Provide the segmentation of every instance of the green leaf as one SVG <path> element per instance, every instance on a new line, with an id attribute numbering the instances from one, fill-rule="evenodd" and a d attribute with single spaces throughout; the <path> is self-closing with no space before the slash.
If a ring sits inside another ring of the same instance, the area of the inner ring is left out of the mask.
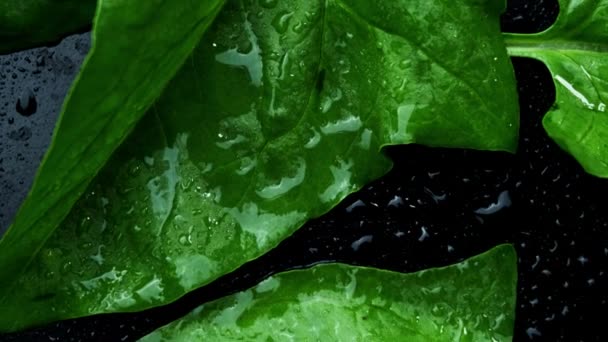
<path id="1" fill-rule="evenodd" d="M 79 76 L 66 101 L 50 148 L 39 170 L 33 187 L 10 228 L 0 242 L 0 330 L 14 330 L 36 322 L 46 321 L 48 316 L 55 316 L 53 307 L 38 307 L 32 312 L 25 308 L 12 307 L 16 292 L 27 294 L 27 300 L 45 302 L 39 298 L 31 297 L 32 293 L 19 287 L 22 281 L 35 281 L 27 286 L 37 288 L 40 282 L 61 286 L 66 285 L 52 281 L 60 268 L 71 262 L 61 259 L 61 265 L 54 264 L 32 279 L 27 279 L 27 270 L 38 269 L 41 257 L 49 263 L 61 257 L 43 246 L 100 169 L 146 111 L 190 53 L 220 8 L 222 1 L 193 2 L 185 0 L 167 2 L 162 0 L 116 1 L 100 0 L 94 27 L 92 49 Z M 80 243 L 73 239 L 70 248 L 77 249 Z"/>
<path id="2" fill-rule="evenodd" d="M 4 297 L 0 320 L 1 329 L 15 329 L 52 320 L 105 312 L 133 311 L 167 303 L 267 252 L 311 218 L 323 214 L 349 194 L 388 171 L 391 162 L 379 151 L 384 145 L 414 143 L 438 146 L 514 151 L 517 141 L 518 113 L 513 72 L 500 35 L 499 18 L 505 4 L 494 1 L 466 0 L 455 5 L 441 0 L 418 2 L 402 0 L 381 4 L 362 1 L 233 1 L 227 4 L 190 57 L 131 136 L 113 156 L 62 224 L 36 252 L 31 262 L 17 272 L 13 284 L 22 290 Z M 148 49 L 150 56 L 158 56 L 158 49 Z M 11 253 L 2 262 L 13 263 Z M 154 25 L 149 32 L 164 32 Z M 23 254 L 37 250 L 25 247 Z"/>
<path id="3" fill-rule="evenodd" d="M 272 341 L 291 340 L 306 341 L 512 341 L 517 281 L 517 259 L 512 246 L 504 245 L 456 265 L 409 274 L 336 264 L 319 265 L 310 269 L 286 272 L 270 277 L 251 289 L 203 305 L 187 316 L 162 328 L 143 338 L 141 342 L 182 341 Z"/>
<path id="4" fill-rule="evenodd" d="M 5 0 L 0 2 L 0 55 L 14 51 L 56 41 L 67 35 L 89 27 L 92 21 L 97 1 L 93 0 Z"/>
<path id="5" fill-rule="evenodd" d="M 546 64 L 554 77 L 557 93 L 557 102 L 542 122 L 549 135 L 565 150 L 574 156 L 588 173 L 604 178 L 608 178 L 608 115 L 607 111 L 608 97 L 608 21 L 608 0 L 560 0 L 561 11 L 556 23 L 547 31 L 533 35 L 519 35 L 511 34 L 506 36 L 509 51 L 513 55 L 539 59 Z"/>

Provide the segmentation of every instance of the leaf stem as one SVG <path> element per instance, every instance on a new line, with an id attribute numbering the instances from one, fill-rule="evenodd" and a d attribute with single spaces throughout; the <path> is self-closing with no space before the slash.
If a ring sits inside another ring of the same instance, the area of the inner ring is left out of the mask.
<path id="1" fill-rule="evenodd" d="M 517 57 L 528 57 L 537 56 L 539 52 L 555 52 L 559 53 L 570 52 L 583 52 L 588 54 L 597 53 L 608 53 L 608 43 L 603 43 L 580 41 L 560 38 L 550 37 L 543 33 L 535 34 L 519 34 L 505 33 L 503 36 L 509 55 Z"/>

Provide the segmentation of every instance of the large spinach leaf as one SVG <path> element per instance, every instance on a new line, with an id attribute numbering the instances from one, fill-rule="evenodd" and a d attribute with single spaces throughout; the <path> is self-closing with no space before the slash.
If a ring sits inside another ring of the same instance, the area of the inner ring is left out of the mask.
<path id="1" fill-rule="evenodd" d="M 61 1 L 51 0 L 5 0 L 0 2 L 0 54 L 6 53 L 58 40 L 67 34 L 72 33 L 90 26 L 94 13 L 97 0 L 65 0 Z"/>
<path id="2" fill-rule="evenodd" d="M 0 330 L 10 330 L 22 327 L 29 322 L 44 320 L 46 316 L 57 309 L 51 307 L 15 307 L 14 298 L 28 292 L 28 300 L 43 303 L 45 294 L 52 297 L 53 293 L 35 294 L 21 287 L 34 288 L 41 284 L 46 288 L 55 286 L 61 275 L 58 271 L 71 263 L 53 251 L 42 246 L 84 191 L 87 185 L 162 90 L 190 53 L 220 7 L 221 1 L 192 2 L 187 0 L 171 1 L 114 1 L 100 0 L 94 25 L 93 48 L 65 103 L 52 144 L 38 172 L 34 186 L 10 228 L 0 243 Z M 27 277 L 27 270 L 43 268 L 42 264 L 49 266 L 34 279 Z M 80 243 L 73 239 L 70 250 L 78 250 Z M 60 264 L 54 264 L 58 257 Z"/>
<path id="3" fill-rule="evenodd" d="M 311 217 L 319 216 L 363 184 L 386 173 L 391 163 L 379 150 L 387 144 L 421 143 L 425 145 L 514 151 L 517 139 L 518 117 L 513 72 L 499 33 L 499 16 L 504 8 L 503 2 L 470 0 L 454 4 L 439 0 L 416 2 L 403 0 L 379 3 L 352 0 L 266 1 L 231 0 L 152 109 L 102 171 L 59 228 L 49 237 L 51 230 L 22 224 L 20 220 L 35 221 L 22 212 L 15 223 L 28 229 L 12 229 L 3 242 L 2 264 L 21 266 L 2 274 L 4 293 L 0 315 L 0 327 L 6 331 L 52 320 L 104 312 L 138 310 L 170 301 L 267 252 Z M 140 78 L 172 71 L 138 68 L 140 72 L 122 79 L 141 91 L 158 84 L 139 85 Z M 162 24 L 142 19 L 136 27 L 153 36 L 162 36 Z M 167 47 L 142 47 L 141 59 L 167 53 Z M 155 9 L 156 19 L 193 25 L 199 21 L 171 17 Z M 57 212 L 33 211 L 38 219 L 54 222 Z M 89 152 L 98 158 L 92 147 L 105 146 L 105 140 L 87 136 L 91 142 Z M 124 88 L 106 93 L 109 98 L 130 95 Z M 106 71 L 123 66 L 124 59 L 105 64 Z M 75 144 L 56 140 L 54 146 L 72 150 Z M 90 89 L 71 96 L 72 102 L 90 95 Z M 37 187 L 57 183 L 39 177 Z M 162 2 L 168 10 L 180 3 Z M 43 230 L 48 240 L 34 238 Z M 49 158 L 61 155 L 51 150 Z M 184 43 L 176 37 L 173 44 Z"/>
<path id="4" fill-rule="evenodd" d="M 320 265 L 308 270 L 291 271 L 270 277 L 253 288 L 203 305 L 186 317 L 158 330 L 142 339 L 143 342 L 186 341 L 415 341 L 512 341 L 517 281 L 517 260 L 512 246 L 500 246 L 486 253 L 453 266 L 407 274 L 336 264 Z"/>
<path id="5" fill-rule="evenodd" d="M 547 31 L 533 35 L 507 35 L 506 39 L 509 46 L 509 51 L 512 55 L 536 58 L 546 63 L 554 78 L 557 91 L 557 102 L 543 121 L 544 126 L 549 135 L 564 149 L 575 157 L 588 173 L 602 177 L 608 177 L 608 113 L 606 112 L 608 103 L 608 36 L 608 0 L 560 0 L 561 11 L 556 23 Z"/>

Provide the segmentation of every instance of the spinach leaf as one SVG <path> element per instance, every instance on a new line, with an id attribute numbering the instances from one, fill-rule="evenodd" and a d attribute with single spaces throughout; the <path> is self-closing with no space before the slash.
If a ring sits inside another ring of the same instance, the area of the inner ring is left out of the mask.
<path id="1" fill-rule="evenodd" d="M 120 149 L 115 153 L 56 231 L 44 230 L 46 239 L 33 239 L 29 235 L 42 229 L 29 224 L 8 233 L 10 251 L 2 253 L 1 264 L 21 265 L 2 275 L 3 289 L 20 288 L 16 294 L 7 289 L 2 299 L 0 330 L 12 330 L 53 320 L 105 312 L 133 311 L 167 303 L 267 252 L 309 219 L 321 215 L 353 191 L 388 171 L 391 162 L 379 151 L 384 145 L 414 143 L 439 146 L 514 151 L 517 141 L 518 113 L 513 72 L 500 34 L 499 17 L 505 4 L 495 1 L 465 0 L 456 5 L 440 0 L 417 2 L 402 0 L 383 3 L 350 0 L 278 1 L 230 1 L 172 81 Z M 142 20 L 137 27 L 155 37 L 169 21 L 192 26 L 195 20 L 166 17 L 163 11 L 153 11 L 166 24 Z M 157 83 L 139 83 L 140 78 L 171 71 L 140 69 L 122 80 L 141 92 Z M 169 48 L 147 48 L 138 58 L 156 58 Z M 102 160 L 92 148 L 106 145 L 105 139 L 91 137 L 90 157 Z M 60 214 L 35 210 L 37 216 L 52 223 Z M 117 58 L 104 66 L 106 73 L 125 62 Z M 111 98 L 131 94 L 123 88 L 105 94 Z M 71 151 L 74 145 L 56 141 L 56 146 Z M 91 88 L 69 99 L 85 99 Z M 34 222 L 23 209 L 18 219 Z M 162 2 L 167 8 L 180 7 L 173 2 Z M 38 187 L 50 182 L 39 177 Z M 49 158 L 59 155 L 51 150 Z"/>
<path id="2" fill-rule="evenodd" d="M 35 322 L 46 321 L 48 316 L 55 316 L 56 307 L 14 307 L 14 298 L 26 293 L 28 300 L 43 303 L 42 298 L 53 297 L 54 293 L 31 293 L 27 288 L 35 288 L 41 283 L 64 288 L 58 271 L 71 262 L 62 259 L 58 265 L 53 262 L 62 257 L 52 250 L 42 246 L 84 191 L 91 180 L 159 94 L 198 42 L 202 34 L 220 8 L 221 0 L 195 3 L 185 0 L 167 2 L 159 0 L 119 1 L 100 0 L 94 27 L 92 50 L 65 103 L 52 144 L 39 170 L 33 187 L 9 230 L 0 242 L 0 330 L 4 331 L 18 329 Z M 28 278 L 27 270 L 42 268 L 41 262 L 49 267 L 34 278 Z M 73 239 L 70 249 L 79 249 L 80 243 Z M 29 284 L 23 289 L 22 282 Z"/>
<path id="3" fill-rule="evenodd" d="M 511 341 L 513 332 L 517 278 L 517 260 L 513 247 L 504 245 L 456 265 L 409 274 L 336 264 L 319 265 L 307 270 L 292 271 L 272 276 L 253 288 L 203 305 L 186 317 L 160 329 L 143 338 L 141 342 L 180 341 L 266 341 L 274 340 L 389 341 Z"/>
<path id="4" fill-rule="evenodd" d="M 506 38 L 511 55 L 536 58 L 544 62 L 552 73 L 555 81 L 557 93 L 557 102 L 542 122 L 549 135 L 564 149 L 575 157 L 588 173 L 601 177 L 608 177 L 608 115 L 607 111 L 608 97 L 608 27 L 608 0 L 584 0 L 580 1 L 560 0 L 561 11 L 556 23 L 547 31 L 533 35 L 523 35 L 509 34 Z"/>
<path id="5" fill-rule="evenodd" d="M 2 54 L 43 44 L 58 40 L 68 34 L 76 32 L 90 26 L 94 13 L 96 4 L 96 0 L 66 0 L 62 1 L 42 0 L 8 0 L 0 2 L 0 54 Z"/>

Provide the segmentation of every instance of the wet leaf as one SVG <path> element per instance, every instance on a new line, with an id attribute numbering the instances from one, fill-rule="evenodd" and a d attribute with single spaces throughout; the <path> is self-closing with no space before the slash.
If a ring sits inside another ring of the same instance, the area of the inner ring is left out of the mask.
<path id="1" fill-rule="evenodd" d="M 11 226 L 0 242 L 0 330 L 14 330 L 56 315 L 57 310 L 54 306 L 28 308 L 15 306 L 14 298 L 23 292 L 30 301 L 43 303 L 42 298 L 53 298 L 54 292 L 69 285 L 57 280 L 60 276 L 59 270 L 78 273 L 79 271 L 70 268 L 71 261 L 63 258 L 63 253 L 42 246 L 81 195 L 95 175 L 145 112 L 189 54 L 218 10 L 221 1 L 208 1 L 197 4 L 184 0 L 168 2 L 160 1 L 101 1 L 93 35 L 94 45 L 66 101 L 51 146 L 39 170 L 33 187 Z M 26 270 L 38 270 L 48 266 L 34 278 L 28 278 Z M 77 250 L 82 244 L 77 240 L 72 240 L 70 249 Z M 20 287 L 23 281 L 29 283 L 25 289 Z M 149 32 L 164 32 L 160 36 Z M 50 286 L 40 286 L 40 281 Z"/>
<path id="2" fill-rule="evenodd" d="M 580 1 L 560 0 L 561 11 L 556 23 L 547 31 L 533 35 L 507 35 L 510 54 L 539 59 L 547 65 L 554 77 L 557 93 L 557 101 L 542 123 L 549 135 L 565 150 L 574 156 L 588 173 L 604 178 L 608 177 L 608 32 L 605 28 L 608 24 L 608 0 L 584 0 Z"/>
<path id="3" fill-rule="evenodd" d="M 517 281 L 517 259 L 512 246 L 500 246 L 486 253 L 453 266 L 406 274 L 340 264 L 319 265 L 307 270 L 292 271 L 272 276 L 253 288 L 203 305 L 187 316 L 143 338 L 141 342 L 182 341 L 264 341 L 271 340 L 358 341 L 512 341 Z"/>
<path id="4" fill-rule="evenodd" d="M 61 1 L 45 0 L 8 0 L 0 2 L 0 55 L 18 50 L 55 42 L 69 34 L 85 29 L 91 25 L 97 1 L 93 0 L 65 0 Z"/>
<path id="5" fill-rule="evenodd" d="M 167 303 L 269 251 L 309 219 L 324 214 L 347 195 L 388 171 L 391 162 L 380 152 L 384 145 L 414 143 L 439 146 L 514 151 L 517 141 L 518 113 L 513 72 L 500 36 L 499 17 L 505 4 L 494 1 L 466 0 L 455 6 L 440 0 L 417 2 L 402 0 L 379 4 L 359 1 L 230 1 L 156 103 L 102 170 L 58 229 L 43 244 L 23 246 L 21 254 L 37 252 L 11 279 L 10 285 L 22 290 L 4 297 L 3 311 L 12 315 L 0 317 L 2 329 L 13 329 L 64 318 L 106 312 L 133 311 Z M 2 263 L 13 263 L 14 257 L 8 252 Z M 157 26 L 149 32 L 163 32 Z M 159 52 L 149 48 L 151 56 Z"/>

